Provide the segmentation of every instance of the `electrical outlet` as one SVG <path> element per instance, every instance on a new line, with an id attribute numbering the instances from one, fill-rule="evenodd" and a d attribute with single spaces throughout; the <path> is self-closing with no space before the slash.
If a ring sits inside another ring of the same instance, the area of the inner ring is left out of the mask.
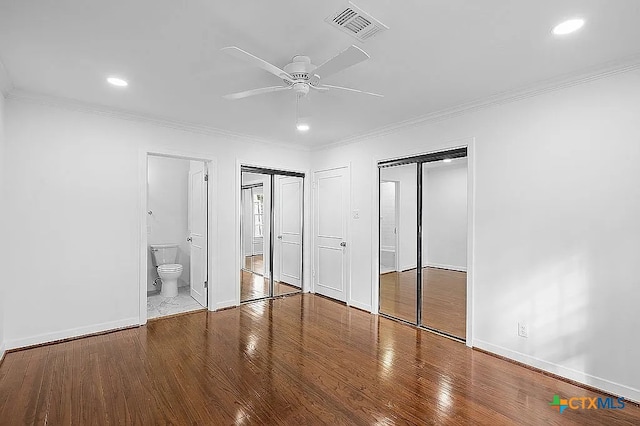
<path id="1" fill-rule="evenodd" d="M 360 214 L 359 210 L 353 210 L 353 219 L 358 219 L 360 218 Z"/>
<path id="2" fill-rule="evenodd" d="M 518 336 L 525 338 L 528 338 L 528 325 L 524 322 L 518 322 Z"/>

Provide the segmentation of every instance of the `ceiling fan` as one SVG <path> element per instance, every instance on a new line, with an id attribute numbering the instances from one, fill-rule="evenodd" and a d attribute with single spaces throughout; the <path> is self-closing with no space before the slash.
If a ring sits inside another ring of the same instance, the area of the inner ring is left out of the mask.
<path id="1" fill-rule="evenodd" d="M 293 57 L 291 63 L 285 65 L 282 69 L 239 48 L 234 46 L 222 48 L 222 51 L 233 57 L 258 67 L 282 79 L 282 85 L 254 89 L 230 94 L 223 96 L 225 99 L 234 100 L 267 93 L 292 90 L 296 93 L 298 102 L 311 91 L 326 92 L 332 89 L 341 90 L 379 97 L 383 97 L 383 95 L 351 88 L 325 84 L 320 80 L 368 59 L 369 55 L 357 46 L 353 45 L 318 66 L 314 65 L 308 56 L 297 55 Z"/>

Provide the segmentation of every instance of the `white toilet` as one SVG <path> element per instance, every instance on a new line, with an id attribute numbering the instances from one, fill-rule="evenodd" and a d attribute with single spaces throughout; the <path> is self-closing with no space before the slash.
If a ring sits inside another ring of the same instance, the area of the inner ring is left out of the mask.
<path id="1" fill-rule="evenodd" d="M 154 263 L 157 267 L 158 274 L 162 281 L 161 292 L 161 296 L 166 297 L 175 297 L 178 293 L 178 279 L 181 275 L 184 267 L 180 264 L 175 263 L 177 258 L 178 248 L 178 244 L 152 244 L 150 247 L 154 259 Z"/>

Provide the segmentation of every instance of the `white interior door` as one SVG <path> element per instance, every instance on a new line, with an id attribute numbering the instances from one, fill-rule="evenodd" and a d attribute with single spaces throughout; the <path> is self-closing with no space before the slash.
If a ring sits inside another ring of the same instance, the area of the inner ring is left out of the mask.
<path id="1" fill-rule="evenodd" d="M 349 212 L 350 179 L 348 167 L 334 169 L 314 173 L 314 264 L 313 275 L 315 292 L 344 302 L 347 302 L 347 289 L 349 273 L 347 238 L 347 231 Z"/>
<path id="2" fill-rule="evenodd" d="M 277 192 L 278 200 L 277 220 L 278 230 L 276 245 L 277 255 L 279 266 L 278 271 L 274 273 L 278 280 L 297 287 L 301 287 L 302 259 L 302 195 L 303 191 L 302 184 L 303 180 L 299 177 L 282 177 L 276 176 L 278 188 Z"/>
<path id="3" fill-rule="evenodd" d="M 205 164 L 199 161 L 191 161 L 189 173 L 189 207 L 188 212 L 190 251 L 190 292 L 192 297 L 203 306 L 207 306 L 206 288 L 207 274 L 207 192 L 206 170 Z"/>

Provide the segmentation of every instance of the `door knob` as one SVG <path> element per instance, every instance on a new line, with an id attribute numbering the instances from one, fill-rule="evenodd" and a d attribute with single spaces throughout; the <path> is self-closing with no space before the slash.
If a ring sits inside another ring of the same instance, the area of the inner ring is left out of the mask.
<path id="1" fill-rule="evenodd" d="M 344 241 L 340 243 L 341 248 L 342 247 L 346 247 L 347 243 L 346 245 L 346 241 L 345 243 Z"/>
<path id="2" fill-rule="evenodd" d="M 277 238 L 281 240 L 283 238 L 282 235 L 278 235 Z"/>
<path id="3" fill-rule="evenodd" d="M 192 242 L 192 237 L 187 237 L 187 241 L 190 242 Z"/>

